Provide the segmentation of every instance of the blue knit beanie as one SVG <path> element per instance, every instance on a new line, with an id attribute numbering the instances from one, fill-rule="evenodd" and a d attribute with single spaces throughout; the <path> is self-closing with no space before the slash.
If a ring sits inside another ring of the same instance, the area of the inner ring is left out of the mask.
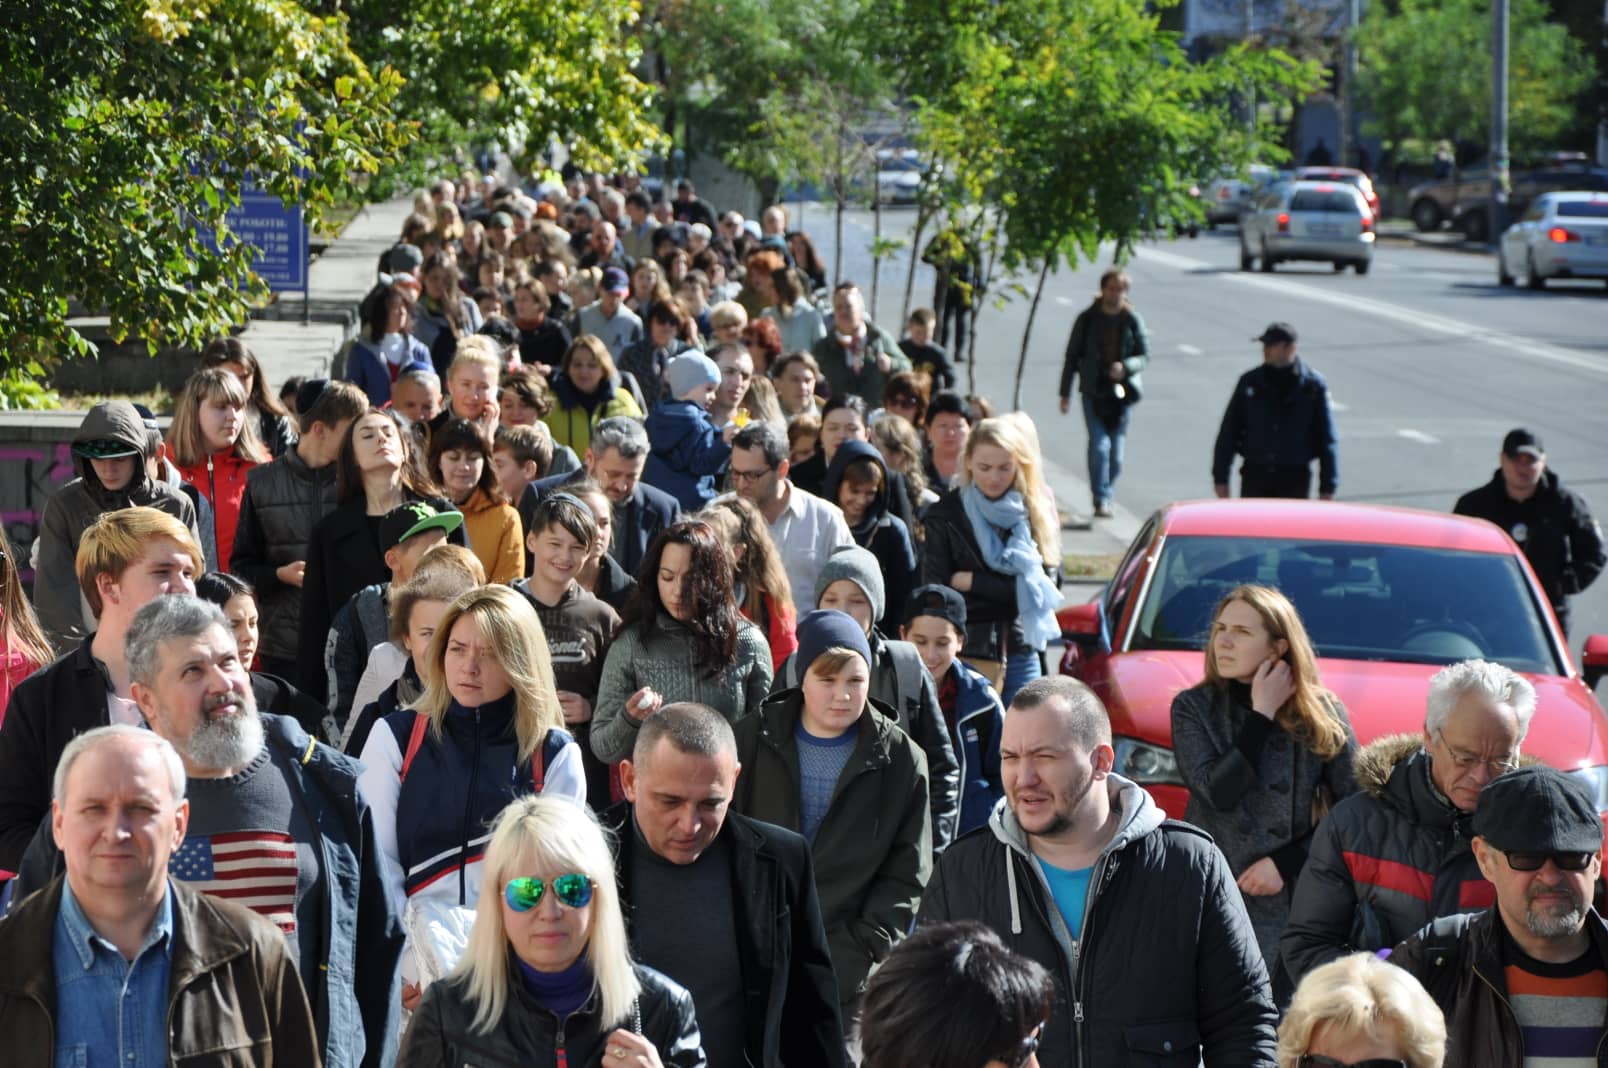
<path id="1" fill-rule="evenodd" d="M 870 668 L 871 654 L 866 634 L 861 624 L 846 613 L 835 610 L 816 610 L 805 614 L 798 622 L 796 629 L 798 644 L 796 664 L 801 679 L 820 655 L 834 648 L 846 648 L 859 654 Z"/>

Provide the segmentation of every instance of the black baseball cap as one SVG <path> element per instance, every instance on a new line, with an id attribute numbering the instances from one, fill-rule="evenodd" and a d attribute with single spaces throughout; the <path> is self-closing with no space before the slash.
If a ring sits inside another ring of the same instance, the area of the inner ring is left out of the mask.
<path id="1" fill-rule="evenodd" d="M 1603 847 L 1604 828 L 1591 791 L 1579 778 L 1543 765 L 1530 765 L 1496 777 L 1481 790 L 1473 818 L 1473 833 L 1501 852 L 1596 852 Z"/>
<path id="2" fill-rule="evenodd" d="M 387 513 L 380 521 L 379 536 L 382 551 L 394 547 L 419 534 L 429 530 L 438 529 L 449 535 L 461 525 L 464 517 L 457 510 L 439 511 L 429 503 L 422 501 L 412 501 L 404 504 Z"/>
<path id="3" fill-rule="evenodd" d="M 1531 456 L 1537 459 L 1543 459 L 1545 454 L 1544 446 L 1540 438 L 1528 429 L 1516 428 L 1507 433 L 1503 440 L 1502 451 L 1505 456 L 1514 458 L 1522 454 Z"/>
<path id="4" fill-rule="evenodd" d="M 967 617 L 964 599 L 958 592 L 947 586 L 939 584 L 928 584 L 913 590 L 907 602 L 904 621 L 907 626 L 917 617 L 928 616 L 944 619 L 954 626 L 964 640 L 967 629 Z"/>
<path id="5" fill-rule="evenodd" d="M 1297 341 L 1298 337 L 1295 327 L 1289 323 L 1280 321 L 1271 323 L 1266 327 L 1262 334 L 1251 339 L 1264 344 L 1276 344 L 1293 343 Z"/>

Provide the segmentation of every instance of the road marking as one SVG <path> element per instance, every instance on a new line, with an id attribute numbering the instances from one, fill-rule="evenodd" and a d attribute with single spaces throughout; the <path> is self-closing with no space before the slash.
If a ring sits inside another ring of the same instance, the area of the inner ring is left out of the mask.
<path id="1" fill-rule="evenodd" d="M 1055 303 L 1061 306 L 1071 306 L 1075 303 L 1072 299 L 1064 296 L 1057 296 L 1053 299 Z"/>
<path id="2" fill-rule="evenodd" d="M 1440 443 L 1440 439 L 1418 430 L 1410 428 L 1397 428 L 1396 435 L 1411 441 L 1427 445 L 1435 445 Z"/>
<path id="3" fill-rule="evenodd" d="M 1349 406 L 1342 402 L 1333 399 L 1331 394 L 1330 406 L 1332 410 L 1338 412 L 1344 412 L 1349 411 Z"/>
<path id="4" fill-rule="evenodd" d="M 1180 343 L 1178 346 L 1179 351 L 1190 356 L 1198 356 L 1203 354 L 1203 350 L 1193 345 Z"/>
<path id="5" fill-rule="evenodd" d="M 1334 292 L 1290 280 L 1230 271 L 1212 275 L 1240 284 L 1365 313 L 1437 334 L 1481 344 L 1608 377 L 1608 361 L 1597 360 L 1565 348 L 1494 330 L 1478 328 L 1448 317 L 1342 292 Z M 1137 253 L 1140 258 L 1185 271 L 1219 270 L 1205 261 L 1146 248 Z"/>

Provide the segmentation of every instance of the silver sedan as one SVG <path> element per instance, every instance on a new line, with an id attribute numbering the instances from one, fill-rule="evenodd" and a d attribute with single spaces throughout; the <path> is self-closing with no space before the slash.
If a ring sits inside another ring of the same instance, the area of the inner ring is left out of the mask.
<path id="1" fill-rule="evenodd" d="M 1550 278 L 1608 278 L 1608 192 L 1567 191 L 1542 194 L 1533 200 L 1523 216 L 1503 233 L 1498 247 L 1498 280 L 1502 286 L 1511 286 L 1521 277 L 1529 288 L 1542 289 Z"/>
<path id="2" fill-rule="evenodd" d="M 1240 222 L 1240 269 L 1249 271 L 1259 260 L 1262 271 L 1272 271 L 1276 263 L 1297 260 L 1330 262 L 1337 273 L 1350 264 L 1359 275 L 1369 272 L 1376 238 L 1373 214 L 1362 193 L 1350 183 L 1323 181 L 1296 181 L 1275 185 L 1253 203 Z"/>

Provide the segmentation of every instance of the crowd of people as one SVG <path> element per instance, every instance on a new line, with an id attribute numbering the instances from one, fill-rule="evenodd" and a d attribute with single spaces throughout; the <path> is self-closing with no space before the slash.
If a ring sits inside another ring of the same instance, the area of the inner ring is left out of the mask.
<path id="1" fill-rule="evenodd" d="M 1111 728 L 1097 694 L 1046 669 L 1060 601 L 1060 516 L 1031 419 L 957 393 L 932 310 L 916 310 L 898 338 L 872 321 L 852 282 L 828 291 L 815 246 L 774 206 L 755 223 L 715 210 L 685 181 L 668 201 L 585 177 L 512 189 L 470 175 L 432 187 L 383 261 L 339 375 L 270 386 L 248 346 L 225 338 L 206 348 L 164 435 L 151 413 L 114 399 L 89 411 L 72 444 L 79 474 L 45 509 L 30 605 L 8 545 L 0 556 L 6 650 L 0 748 L 0 860 L 13 910 L 0 924 L 0 1033 L 25 1064 L 183 1064 L 764 1066 L 1313 1065 L 1454 1063 L 1520 1064 L 1539 1034 L 1560 1052 L 1599 1041 L 1608 994 L 1608 934 L 1589 907 L 1602 828 L 1577 779 L 1516 765 L 1535 696 L 1525 679 L 1493 663 L 1460 663 L 1435 677 L 1421 734 L 1380 739 L 1360 752 L 1345 709 L 1322 686 L 1298 611 L 1277 589 L 1237 588 L 1214 612 L 1203 679 L 1175 699 L 1172 735 L 1190 823 L 1168 820 L 1148 793 L 1115 773 Z M 1061 396 L 1082 376 L 1095 514 L 1109 515 L 1128 403 L 1138 395 L 1147 342 L 1118 271 L 1074 329 Z"/>

